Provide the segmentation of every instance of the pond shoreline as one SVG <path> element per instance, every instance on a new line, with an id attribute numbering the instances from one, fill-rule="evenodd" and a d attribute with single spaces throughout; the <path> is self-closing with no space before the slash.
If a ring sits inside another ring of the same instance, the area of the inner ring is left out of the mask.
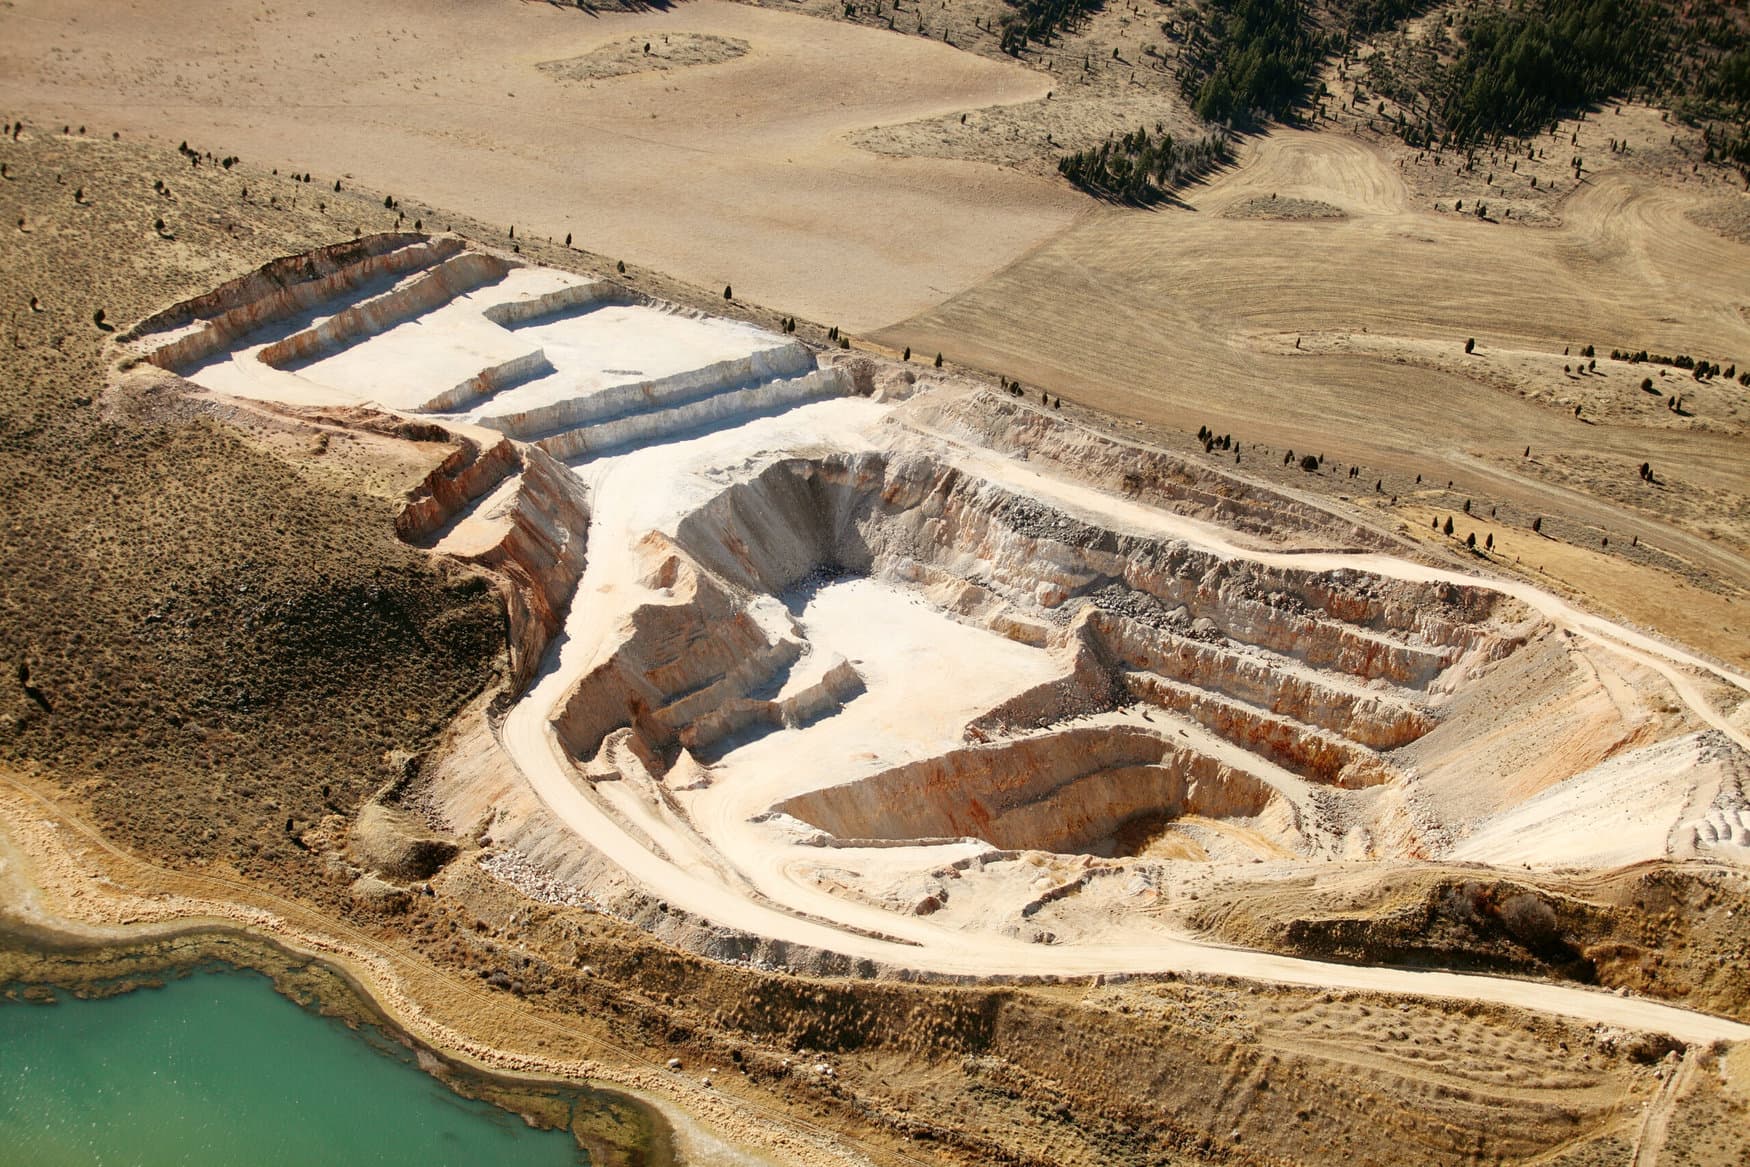
<path id="1" fill-rule="evenodd" d="M 253 972 L 267 977 L 278 994 L 308 1011 L 340 1021 L 383 1054 L 403 1049 L 418 1068 L 461 1097 L 483 1101 L 518 1116 L 537 1129 L 569 1129 L 591 1163 L 609 1167 L 673 1167 L 678 1163 L 671 1125 L 659 1109 L 624 1091 L 553 1078 L 492 1072 L 450 1056 L 399 1027 L 347 970 L 265 938 L 222 925 L 190 924 L 146 938 L 117 941 L 90 938 L 0 915 L 0 993 L 7 1001 L 53 1007 L 62 993 L 86 1001 L 154 988 L 205 972 Z"/>

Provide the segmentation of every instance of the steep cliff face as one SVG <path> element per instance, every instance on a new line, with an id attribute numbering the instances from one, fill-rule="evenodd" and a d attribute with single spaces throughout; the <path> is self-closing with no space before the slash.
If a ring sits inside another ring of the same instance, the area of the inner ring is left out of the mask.
<path id="1" fill-rule="evenodd" d="M 681 540 L 714 569 L 744 588 L 778 592 L 819 564 L 931 582 L 952 576 L 1034 616 L 1047 615 L 1075 597 L 1159 620 L 1212 624 L 1215 631 L 1316 667 L 1405 684 L 1424 685 L 1463 653 L 1496 636 L 1485 624 L 1504 601 L 1489 590 L 1385 581 L 1361 573 L 1300 571 L 1221 557 L 1186 545 L 1117 534 L 928 457 L 866 455 L 778 462 L 695 511 L 680 525 Z"/>
<path id="2" fill-rule="evenodd" d="M 1186 545 L 1115 534 L 926 457 L 867 455 L 775 463 L 699 508 L 679 526 L 679 540 L 724 578 L 751 592 L 779 593 L 820 566 L 917 584 L 944 608 L 1012 637 L 1035 629 L 1040 642 L 1071 646 L 1064 677 L 979 724 L 980 731 L 1110 706 L 1120 693 L 1175 711 L 1313 781 L 1363 787 L 1387 780 L 1391 770 L 1379 754 L 1410 743 L 1436 725 L 1434 681 L 1458 662 L 1509 652 L 1516 640 L 1497 618 L 1514 607 L 1486 590 L 1388 581 L 1354 572 L 1303 571 L 1219 557 Z"/>
<path id="3" fill-rule="evenodd" d="M 522 466 L 521 454 L 509 439 L 500 439 L 486 446 L 479 437 L 445 431 L 456 443 L 456 449 L 428 474 L 424 481 L 408 494 L 396 516 L 396 533 L 404 540 L 414 543 L 424 542 L 462 511 Z"/>
<path id="4" fill-rule="evenodd" d="M 770 380 L 801 375 L 813 368 L 813 354 L 800 343 L 789 343 L 749 355 L 713 363 L 660 378 L 615 384 L 585 395 L 571 396 L 513 413 L 483 413 L 480 422 L 527 441 L 589 427 L 599 427 L 613 420 L 652 409 L 672 409 L 740 388 L 756 386 Z M 604 430 L 590 445 L 601 446 L 624 443 L 629 435 Z"/>
<path id="5" fill-rule="evenodd" d="M 592 759 L 612 732 L 630 727 L 648 757 L 669 758 L 677 747 L 703 748 L 748 723 L 736 721 L 735 704 L 801 655 L 800 641 L 771 619 L 759 620 L 742 598 L 659 535 L 651 535 L 642 546 L 651 580 L 662 598 L 638 606 L 631 613 L 624 637 L 609 658 L 585 675 L 569 693 L 553 724 L 562 742 L 575 759 Z"/>
<path id="6" fill-rule="evenodd" d="M 674 383 L 645 383 L 650 395 L 640 394 L 641 404 L 622 413 L 566 415 L 562 413 L 551 419 L 556 427 L 533 439 L 556 457 L 568 460 L 600 455 L 718 425 L 735 424 L 746 419 L 845 394 L 847 382 L 836 369 L 812 369 L 793 376 L 770 375 L 753 358 L 731 362 L 707 380 L 695 381 L 688 375 L 675 379 L 685 384 L 678 390 Z M 500 425 L 502 419 L 494 419 L 487 424 Z"/>
<path id="7" fill-rule="evenodd" d="M 520 692 L 537 671 L 549 643 L 562 627 L 587 561 L 590 515 L 586 491 L 575 475 L 537 448 L 521 447 L 522 468 L 502 538 L 471 558 L 497 573 L 507 583 L 504 593 L 510 628 L 513 690 Z"/>
<path id="8" fill-rule="evenodd" d="M 265 346 L 258 355 L 261 362 L 275 369 L 293 369 L 399 324 L 426 314 L 468 292 L 504 278 L 511 266 L 496 256 L 466 251 L 448 256 L 384 292 L 338 311 L 316 324 Z M 340 289 L 327 289 L 331 299 Z"/>
<path id="9" fill-rule="evenodd" d="M 548 644 L 561 628 L 586 562 L 590 516 L 585 487 L 570 471 L 539 450 L 472 428 L 440 431 L 457 443 L 456 449 L 409 494 L 396 518 L 396 531 L 406 541 L 442 551 L 487 569 L 496 581 L 507 612 L 512 692 L 520 692 L 536 671 Z M 465 533 L 453 529 L 465 520 L 473 520 Z M 490 506 L 492 515 L 477 514 Z"/>
<path id="10" fill-rule="evenodd" d="M 906 416 L 916 424 L 983 448 L 1051 464 L 1117 495 L 1132 497 L 1251 536 L 1261 545 L 1316 546 L 1324 548 L 1391 549 L 1390 538 L 1296 498 L 1217 472 L 1166 451 L 1120 442 L 1006 398 L 988 394 L 926 397 L 906 407 Z"/>
<path id="11" fill-rule="evenodd" d="M 1362 687 L 1338 674 L 1301 667 L 1280 655 L 1259 651 L 1238 653 L 1169 625 L 1159 628 L 1120 614 L 1102 611 L 1092 614 L 1089 628 L 1107 654 L 1125 669 L 1148 672 L 1259 707 L 1271 713 L 1291 714 L 1304 721 L 1374 749 L 1394 749 L 1431 730 L 1437 721 L 1430 710 L 1401 689 Z"/>
<path id="12" fill-rule="evenodd" d="M 421 411 L 439 413 L 460 413 L 501 392 L 540 377 L 552 374 L 555 370 L 544 350 L 538 349 L 486 367 L 449 388 L 432 395 L 420 405 Z"/>
<path id="13" fill-rule="evenodd" d="M 777 801 L 771 809 L 821 830 L 837 848 L 967 836 L 1009 849 L 1120 851 L 1142 845 L 1179 821 L 1229 822 L 1183 845 L 1241 855 L 1332 853 L 1351 844 L 1346 823 L 1397 812 L 1404 776 L 1393 755 L 1439 726 L 1453 670 L 1479 668 L 1522 644 L 1521 609 L 1490 591 L 1221 556 L 1183 543 L 1114 532 L 928 454 L 865 452 L 767 460 L 685 513 L 673 536 L 646 540 L 647 581 L 662 598 L 638 607 L 611 657 L 574 688 L 556 725 L 576 759 L 607 757 L 603 742 L 630 731 L 648 755 L 711 760 L 752 733 L 799 723 L 800 706 L 782 708 L 781 689 L 827 715 L 859 699 L 862 680 L 852 662 L 790 692 L 808 637 L 776 598 L 823 578 L 862 575 L 906 588 L 957 620 L 1048 651 L 1058 675 L 1022 690 L 964 724 L 967 747 Z M 1342 811 L 1329 797 L 1359 798 L 1382 786 L 1392 794 Z M 1176 733 L 1148 724 L 1163 714 Z"/>

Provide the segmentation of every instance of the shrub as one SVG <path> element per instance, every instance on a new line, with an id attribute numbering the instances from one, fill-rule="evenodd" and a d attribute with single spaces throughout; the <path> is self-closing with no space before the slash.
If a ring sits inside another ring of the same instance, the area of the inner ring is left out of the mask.
<path id="1" fill-rule="evenodd" d="M 1503 925 L 1512 936 L 1530 948 L 1537 949 L 1546 947 L 1559 938 L 1558 922 L 1554 910 L 1540 898 L 1530 893 L 1521 893 L 1509 897 L 1500 904 L 1500 918 Z"/>

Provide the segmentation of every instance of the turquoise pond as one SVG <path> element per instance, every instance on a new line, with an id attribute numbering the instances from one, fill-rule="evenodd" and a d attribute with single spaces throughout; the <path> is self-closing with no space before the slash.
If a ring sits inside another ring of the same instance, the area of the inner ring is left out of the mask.
<path id="1" fill-rule="evenodd" d="M 568 1131 L 535 1131 L 516 1115 L 457 1095 L 417 1067 L 405 1049 L 293 1004 L 259 974 L 228 971 L 190 975 L 159 989 L 144 989 L 101 1000 L 63 999 L 53 1006 L 0 1001 L 0 1164 L 36 1167 L 202 1165 L 483 1165 L 570 1165 L 589 1162 Z"/>

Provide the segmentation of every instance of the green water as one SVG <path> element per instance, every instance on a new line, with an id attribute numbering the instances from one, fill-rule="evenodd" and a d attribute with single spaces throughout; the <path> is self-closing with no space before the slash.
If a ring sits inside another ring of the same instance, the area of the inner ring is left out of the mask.
<path id="1" fill-rule="evenodd" d="M 458 1096 L 414 1065 L 406 1052 L 300 1007 L 277 994 L 267 978 L 254 973 L 225 972 L 196 974 L 165 986 L 98 1000 L 63 999 L 53 1006 L 0 1001 L 0 1164 L 36 1167 L 160 1167 L 164 1165 L 487 1165 L 573 1165 L 589 1161 L 567 1131 L 535 1131 L 516 1115 Z"/>

